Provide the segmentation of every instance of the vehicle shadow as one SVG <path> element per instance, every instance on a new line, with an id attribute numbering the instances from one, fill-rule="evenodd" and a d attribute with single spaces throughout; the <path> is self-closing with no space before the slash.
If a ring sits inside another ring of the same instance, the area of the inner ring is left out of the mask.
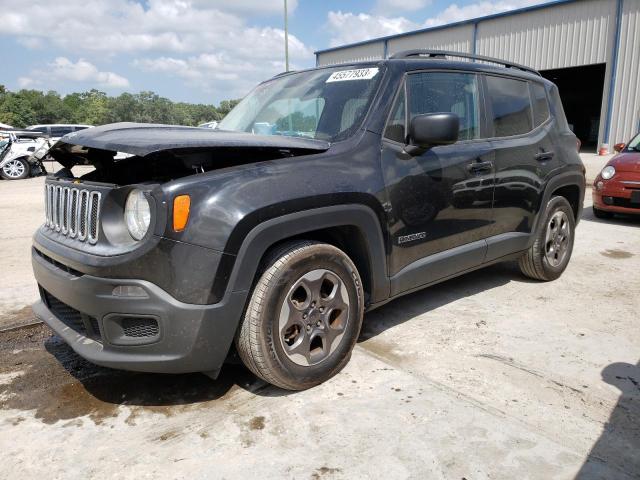
<path id="1" fill-rule="evenodd" d="M 538 283 L 525 277 L 520 271 L 516 261 L 500 263 L 469 273 L 396 299 L 381 307 L 365 315 L 361 333 L 358 341 L 362 342 L 378 335 L 386 330 L 401 324 L 417 316 L 437 309 L 455 301 L 502 286 L 512 281 L 530 283 Z"/>
<path id="2" fill-rule="evenodd" d="M 264 390 L 271 390 L 271 386 L 258 379 L 240 364 L 226 364 L 215 381 L 202 373 L 176 374 L 164 374 L 133 372 L 100 367 L 85 360 L 60 338 L 54 335 L 45 341 L 45 348 L 66 371 L 70 375 L 82 385 L 84 392 L 78 391 L 77 401 L 81 403 L 86 392 L 91 398 L 89 404 L 96 400 L 105 404 L 150 407 L 156 408 L 191 405 L 223 399 L 238 389 L 242 389 L 259 395 Z M 274 388 L 274 392 L 268 391 L 264 393 L 273 396 L 288 393 Z"/>
<path id="3" fill-rule="evenodd" d="M 620 362 L 608 365 L 602 372 L 603 380 L 619 389 L 621 393 L 608 421 L 603 427 L 603 432 L 591 450 L 583 466 L 577 475 L 575 480 L 580 480 L 626 478 L 640 478 L 640 362 L 636 365 Z"/>
<path id="4" fill-rule="evenodd" d="M 73 409 L 94 412 L 105 406 L 116 407 L 120 405 L 147 407 L 157 410 L 221 400 L 240 388 L 255 395 L 269 397 L 284 396 L 293 393 L 270 385 L 257 378 L 230 355 L 231 362 L 226 363 L 216 381 L 200 373 L 171 375 L 122 371 L 97 366 L 87 361 L 74 352 L 72 348 L 54 334 L 43 342 L 46 351 L 55 358 L 56 365 L 61 367 L 83 386 L 74 392 Z M 363 341 L 375 336 L 387 329 L 402 323 L 420 314 L 436 309 L 456 300 L 501 286 L 511 281 L 529 281 L 522 276 L 514 262 L 509 262 L 492 266 L 400 298 L 366 315 L 359 341 Z M 69 397 L 69 386 L 67 390 L 53 389 L 49 394 Z M 47 398 L 47 402 L 60 402 L 61 399 Z"/>
<path id="5" fill-rule="evenodd" d="M 594 216 L 593 212 L 591 207 L 585 207 L 582 212 L 581 219 L 585 221 L 604 224 L 610 224 L 628 226 L 633 226 L 640 227 L 640 215 L 635 215 L 615 214 L 612 218 L 608 219 L 600 219 Z"/>

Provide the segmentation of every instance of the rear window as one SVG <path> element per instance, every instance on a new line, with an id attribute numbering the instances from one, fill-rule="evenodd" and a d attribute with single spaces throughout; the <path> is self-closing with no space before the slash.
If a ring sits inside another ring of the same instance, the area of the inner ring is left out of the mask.
<path id="1" fill-rule="evenodd" d="M 531 102 L 529 91 L 528 82 L 509 78 L 492 76 L 487 76 L 487 86 L 490 104 L 492 105 L 494 137 L 503 137 L 524 134 L 532 130 L 532 113 Z"/>
<path id="2" fill-rule="evenodd" d="M 549 117 L 549 106 L 544 85 L 534 82 L 531 85 L 533 103 L 534 123 L 535 128 L 545 122 Z"/>

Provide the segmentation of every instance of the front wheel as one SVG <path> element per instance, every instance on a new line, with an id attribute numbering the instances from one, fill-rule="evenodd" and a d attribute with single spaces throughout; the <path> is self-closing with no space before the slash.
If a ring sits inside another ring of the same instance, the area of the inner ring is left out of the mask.
<path id="1" fill-rule="evenodd" d="M 345 253 L 330 244 L 307 241 L 295 241 L 276 249 L 266 260 L 265 267 L 253 289 L 249 303 L 235 340 L 237 350 L 244 364 L 257 376 L 270 383 L 287 390 L 303 390 L 321 383 L 338 373 L 347 363 L 359 335 L 364 309 L 362 284 L 356 267 Z"/>
<path id="2" fill-rule="evenodd" d="M 533 244 L 519 260 L 519 266 L 524 275 L 533 279 L 545 281 L 556 280 L 566 268 L 571 256 L 574 242 L 575 220 L 572 207 L 564 197 L 555 196 L 549 201 L 543 214 L 543 223 L 537 234 Z"/>
<path id="3" fill-rule="evenodd" d="M 25 158 L 17 158 L 11 160 L 4 164 L 0 170 L 0 176 L 7 180 L 17 180 L 26 178 L 29 174 L 30 169 L 29 164 Z"/>

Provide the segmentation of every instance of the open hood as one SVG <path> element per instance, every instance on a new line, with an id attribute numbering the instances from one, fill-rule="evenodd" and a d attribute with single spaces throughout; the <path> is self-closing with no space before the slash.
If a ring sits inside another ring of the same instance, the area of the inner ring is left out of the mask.
<path id="1" fill-rule="evenodd" d="M 221 148 L 260 148 L 293 150 L 298 154 L 327 151 L 329 143 L 321 140 L 273 135 L 256 135 L 249 133 L 225 131 L 193 127 L 153 124 L 125 123 L 115 123 L 71 133 L 63 137 L 59 142 L 96 149 L 125 153 L 137 156 L 144 156 L 162 151 L 175 150 Z"/>
<path id="2" fill-rule="evenodd" d="M 92 165 L 96 171 L 82 175 L 83 179 L 116 184 L 128 184 L 146 182 L 163 182 L 190 175 L 233 166 L 321 153 L 329 149 L 330 144 L 325 141 L 306 138 L 271 135 L 255 135 L 250 133 L 222 131 L 203 128 L 148 124 L 118 123 L 83 130 L 65 135 L 49 151 L 50 156 L 69 170 L 75 165 Z M 69 175 L 71 171 L 65 171 L 56 175 Z"/>

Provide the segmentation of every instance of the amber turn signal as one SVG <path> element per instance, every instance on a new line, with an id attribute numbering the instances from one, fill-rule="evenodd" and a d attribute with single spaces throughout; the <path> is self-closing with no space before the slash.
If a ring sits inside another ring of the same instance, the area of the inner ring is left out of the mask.
<path id="1" fill-rule="evenodd" d="M 174 231 L 179 232 L 184 230 L 187 224 L 189 218 L 190 206 L 190 199 L 189 195 L 180 195 L 174 198 L 173 207 L 173 227 Z"/>

